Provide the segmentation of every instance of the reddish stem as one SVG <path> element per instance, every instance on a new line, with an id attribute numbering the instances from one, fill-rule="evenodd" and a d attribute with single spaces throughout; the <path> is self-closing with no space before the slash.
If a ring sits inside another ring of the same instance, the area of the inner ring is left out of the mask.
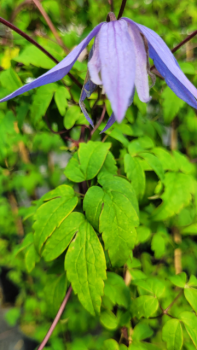
<path id="1" fill-rule="evenodd" d="M 51 59 L 52 59 L 56 64 L 60 62 L 46 50 L 33 39 L 28 35 L 24 32 L 15 26 L 11 23 L 1 17 L 0 18 L 0 23 L 2 23 L 8 27 L 16 32 L 30 42 L 39 49 Z M 80 82 L 70 73 L 68 73 L 69 77 L 75 82 L 78 87 L 82 88 L 82 86 Z"/>
<path id="2" fill-rule="evenodd" d="M 70 286 L 66 295 L 63 301 L 55 318 L 49 330 L 41 344 L 37 350 L 43 350 L 43 349 L 47 343 L 51 335 L 59 320 L 63 312 L 68 301 L 72 291 L 72 287 Z"/>

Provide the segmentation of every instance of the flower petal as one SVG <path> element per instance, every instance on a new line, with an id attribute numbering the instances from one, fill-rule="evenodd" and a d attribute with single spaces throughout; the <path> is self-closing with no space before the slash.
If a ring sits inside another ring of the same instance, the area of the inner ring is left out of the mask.
<path id="1" fill-rule="evenodd" d="M 95 39 L 93 49 L 92 56 L 88 63 L 88 68 L 92 82 L 93 82 L 98 85 L 102 85 L 102 82 L 99 76 L 99 72 L 101 71 L 100 59 L 99 57 L 98 42 L 99 32 Z"/>
<path id="2" fill-rule="evenodd" d="M 95 27 L 87 37 L 76 47 L 59 63 L 57 65 L 47 72 L 30 83 L 25 85 L 9 95 L 4 98 L 0 100 L 0 102 L 3 102 L 15 97 L 34 88 L 47 84 L 55 82 L 63 78 L 70 70 L 74 64 L 82 50 L 86 47 L 91 40 L 99 31 L 103 24 L 104 23 L 100 23 L 99 25 Z"/>
<path id="3" fill-rule="evenodd" d="M 104 88 L 107 95 L 111 103 L 115 118 L 119 123 L 123 119 L 128 106 L 130 97 L 133 89 L 135 78 L 135 55 L 132 41 L 129 35 L 127 22 L 122 20 L 120 21 L 115 21 L 107 23 L 104 23 L 100 30 L 98 43 L 99 49 L 99 54 L 101 66 L 101 75 Z"/>
<path id="4" fill-rule="evenodd" d="M 85 107 L 85 105 L 83 101 L 87 98 L 85 97 L 90 97 L 93 92 L 94 92 L 97 87 L 90 79 L 89 72 L 88 72 L 85 80 L 84 85 L 82 89 L 80 98 L 79 103 L 81 109 L 85 117 L 89 123 L 90 123 L 93 128 L 94 126 L 92 119 L 89 116 Z"/>
<path id="5" fill-rule="evenodd" d="M 151 98 L 149 94 L 149 85 L 147 67 L 147 55 L 142 37 L 139 30 L 133 23 L 129 23 L 129 33 L 131 37 L 134 47 L 136 59 L 136 69 L 135 84 L 136 88 L 139 98 L 142 102 L 149 102 Z"/>
<path id="6" fill-rule="evenodd" d="M 114 114 L 113 112 L 107 123 L 105 127 L 100 133 L 101 134 L 111 127 L 116 121 Z"/>
<path id="7" fill-rule="evenodd" d="M 197 94 L 197 90 L 194 85 L 190 82 L 181 70 L 175 58 L 165 43 L 159 35 L 152 30 L 144 26 L 134 22 L 128 18 L 124 18 L 128 23 L 132 23 L 137 26 L 144 35 L 148 41 L 149 45 L 149 52 L 150 56 L 154 61 L 156 67 L 160 73 L 165 79 L 168 85 L 175 93 L 178 97 L 182 99 L 190 105 L 195 108 L 197 108 L 197 100 L 196 102 Z"/>

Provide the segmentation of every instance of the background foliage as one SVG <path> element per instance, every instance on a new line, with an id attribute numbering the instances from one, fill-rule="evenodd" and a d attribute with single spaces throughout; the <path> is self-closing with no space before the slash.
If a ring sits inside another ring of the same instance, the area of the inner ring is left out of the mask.
<path id="1" fill-rule="evenodd" d="M 4 275 L 18 287 L 18 294 L 14 306 L 6 314 L 6 320 L 13 326 L 17 324 L 23 333 L 41 342 L 57 312 L 71 282 L 74 291 L 58 324 L 46 348 L 51 350 L 124 349 L 128 347 L 132 350 L 180 349 L 191 350 L 197 348 L 197 240 L 197 190 L 196 171 L 197 147 L 196 143 L 197 129 L 196 112 L 175 96 L 162 80 L 157 79 L 156 85 L 151 89 L 152 100 L 148 105 L 141 103 L 136 95 L 122 123 L 116 124 L 104 134 L 99 134 L 111 113 L 110 102 L 96 92 L 91 97 L 86 106 L 96 125 L 99 120 L 105 103 L 107 112 L 104 120 L 92 134 L 79 108 L 80 87 L 86 76 L 87 56 L 76 62 L 71 72 L 78 82 L 78 86 L 68 75 L 62 81 L 39 88 L 0 105 L 0 253 L 1 279 Z M 31 1 L 0 0 L 1 16 L 12 22 L 31 36 L 59 60 L 85 37 L 94 26 L 105 20 L 110 8 L 107 0 L 56 0 L 42 0 L 41 4 L 57 30 L 61 42 L 60 46 L 41 14 Z M 196 28 L 197 12 L 195 0 L 128 0 L 124 15 L 151 28 L 160 34 L 170 48 L 174 47 Z M 53 62 L 35 47 L 17 34 L 0 24 L 0 98 L 54 66 Z M 196 38 L 175 53 L 179 63 L 186 76 L 197 86 Z M 121 0 L 114 0 L 115 13 L 118 14 Z M 10 300 L 2 286 L 4 304 Z"/>

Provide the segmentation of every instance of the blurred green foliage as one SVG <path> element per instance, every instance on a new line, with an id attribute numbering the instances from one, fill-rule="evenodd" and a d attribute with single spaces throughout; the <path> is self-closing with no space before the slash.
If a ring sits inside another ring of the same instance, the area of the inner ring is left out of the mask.
<path id="1" fill-rule="evenodd" d="M 41 342 L 57 312 L 71 282 L 74 291 L 56 328 L 51 337 L 46 349 L 51 350 L 105 350 L 146 349 L 191 350 L 197 348 L 197 184 L 196 173 L 197 145 L 197 121 L 196 112 L 177 97 L 158 77 L 156 84 L 151 90 L 152 100 L 148 105 L 140 103 L 137 94 L 122 123 L 116 124 L 103 135 L 99 134 L 111 113 L 110 103 L 95 92 L 85 105 L 96 125 L 101 115 L 104 102 L 107 110 L 106 117 L 93 135 L 78 105 L 81 90 L 67 75 L 62 81 L 39 88 L 0 105 L 0 267 L 9 269 L 6 276 L 20 288 L 14 307 L 7 312 L 5 318 L 11 326 L 18 324 L 23 333 Z M 63 59 L 68 51 L 80 42 L 95 25 L 104 20 L 111 8 L 107 0 L 42 0 L 41 4 L 56 28 L 63 45 L 59 45 L 35 5 L 29 1 L 0 0 L 1 16 L 10 21 L 31 36 L 58 60 Z M 197 18 L 196 0 L 128 0 L 124 15 L 155 30 L 166 42 L 170 48 L 174 47 L 196 28 Z M 53 62 L 35 47 L 17 34 L 0 25 L 0 98 L 55 66 Z M 197 86 L 197 39 L 195 38 L 175 53 L 183 72 Z M 87 68 L 87 53 L 85 59 L 76 62 L 71 72 L 81 85 L 84 81 Z M 113 0 L 116 16 L 121 4 L 121 0 Z"/>

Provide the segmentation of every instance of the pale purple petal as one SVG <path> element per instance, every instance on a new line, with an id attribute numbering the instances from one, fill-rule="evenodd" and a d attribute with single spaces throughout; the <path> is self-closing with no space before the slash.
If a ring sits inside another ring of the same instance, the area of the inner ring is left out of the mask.
<path id="1" fill-rule="evenodd" d="M 3 102 L 15 97 L 34 88 L 47 84 L 55 82 L 63 78 L 70 70 L 74 64 L 80 54 L 83 50 L 97 33 L 98 33 L 103 24 L 104 23 L 100 23 L 99 25 L 95 27 L 87 37 L 76 47 L 59 63 L 54 67 L 50 70 L 32 82 L 26 85 L 25 85 L 9 95 L 4 98 L 0 100 L 0 102 Z"/>
<path id="2" fill-rule="evenodd" d="M 98 44 L 99 36 L 99 32 L 95 39 L 94 43 L 92 56 L 88 63 L 88 68 L 92 82 L 93 82 L 98 85 L 102 85 L 102 82 L 99 76 L 99 74 L 101 70 L 100 60 L 99 55 Z"/>
<path id="3" fill-rule="evenodd" d="M 136 59 L 136 68 L 135 85 L 139 98 L 142 102 L 149 102 L 151 98 L 149 94 L 149 85 L 147 69 L 147 55 L 142 37 L 141 37 L 139 29 L 132 23 L 129 23 L 129 33 L 131 37 L 134 47 Z"/>
<path id="4" fill-rule="evenodd" d="M 128 32 L 128 26 L 126 21 L 115 21 L 103 24 L 100 30 L 98 43 L 99 47 L 99 54 L 101 65 L 101 75 L 104 88 L 107 95 L 111 103 L 112 108 L 115 118 L 119 123 L 123 119 L 128 106 L 131 94 L 134 86 L 135 76 L 135 67 L 136 67 L 134 50 L 132 42 Z"/>
<path id="5" fill-rule="evenodd" d="M 90 97 L 92 93 L 93 92 L 94 92 L 97 87 L 89 78 L 88 80 L 84 85 L 82 89 L 82 90 L 79 102 L 80 107 L 84 115 L 87 120 L 91 125 L 93 128 L 94 126 L 92 119 L 89 116 L 85 107 L 85 105 L 83 101 L 87 98 L 85 97 Z"/>
<path id="6" fill-rule="evenodd" d="M 124 18 L 127 22 L 135 25 L 144 35 L 148 41 L 149 45 L 149 53 L 150 57 L 154 60 L 154 64 L 160 73 L 164 78 L 169 86 L 175 93 L 178 97 L 182 99 L 190 105 L 195 108 L 197 108 L 197 100 L 196 102 L 197 94 L 197 90 L 194 85 L 190 82 L 181 70 L 175 58 L 165 43 L 158 34 L 154 32 L 154 31 L 127 18 Z"/>
<path id="7" fill-rule="evenodd" d="M 100 134 L 104 132 L 110 128 L 116 121 L 114 114 L 113 112 L 107 123 L 105 127 L 100 133 Z"/>

